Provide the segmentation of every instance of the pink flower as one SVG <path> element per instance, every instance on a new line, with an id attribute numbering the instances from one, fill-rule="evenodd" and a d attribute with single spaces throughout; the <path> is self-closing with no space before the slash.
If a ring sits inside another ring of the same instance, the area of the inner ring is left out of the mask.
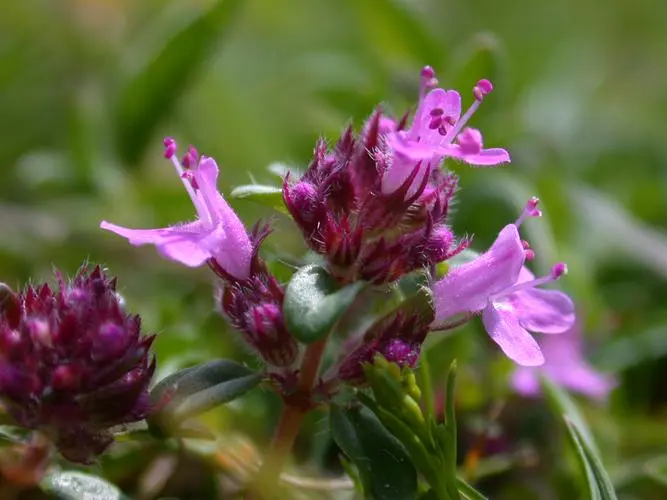
<path id="1" fill-rule="evenodd" d="M 524 266 L 527 254 L 532 256 L 532 250 L 527 250 L 519 235 L 518 227 L 525 217 L 540 215 L 536 209 L 537 199 L 533 199 L 527 204 L 523 214 L 516 223 L 505 226 L 489 250 L 475 259 L 451 270 L 444 278 L 433 285 L 435 308 L 435 318 L 432 329 L 436 329 L 454 315 L 480 313 L 487 332 L 509 358 L 523 366 L 537 366 L 544 363 L 544 357 L 537 343 L 528 331 L 552 334 L 562 333 L 572 326 L 575 320 L 573 303 L 568 296 L 558 291 L 537 289 L 540 285 L 556 280 L 566 272 L 566 266 L 561 263 L 554 265 L 550 275 L 536 279 Z"/>
<path id="2" fill-rule="evenodd" d="M 517 367 L 511 376 L 511 385 L 516 392 L 527 397 L 533 397 L 541 394 L 539 379 L 539 374 L 542 373 L 553 381 L 567 388 L 596 400 L 604 400 L 616 385 L 614 378 L 596 371 L 587 361 L 583 354 L 580 325 L 576 324 L 571 328 L 559 335 L 553 336 L 549 335 L 541 338 L 539 343 L 544 353 L 546 360 L 544 365 L 539 368 Z"/>
<path id="3" fill-rule="evenodd" d="M 190 267 L 200 266 L 210 259 L 214 259 L 226 272 L 239 279 L 244 279 L 249 276 L 253 250 L 249 236 L 242 222 L 217 189 L 216 185 L 219 171 L 216 162 L 211 158 L 203 156 L 199 158 L 197 152 L 192 147 L 184 156 L 181 163 L 175 155 L 176 147 L 174 140 L 167 137 L 165 141 L 165 156 L 172 161 L 195 207 L 198 217 L 196 221 L 158 229 L 129 229 L 102 220 L 100 227 L 125 237 L 133 245 L 137 246 L 151 244 L 165 257 Z"/>
<path id="4" fill-rule="evenodd" d="M 480 80 L 473 90 L 475 101 L 461 117 L 461 95 L 456 91 L 437 88 L 427 91 L 436 85 L 435 74 L 429 66 L 422 71 L 422 86 L 419 105 L 409 129 L 397 131 L 387 135 L 387 144 L 394 153 L 393 162 L 385 172 L 382 183 L 382 189 L 385 194 L 395 191 L 411 174 L 415 169 L 420 169 L 412 184 L 419 186 L 423 178 L 446 157 L 454 158 L 475 166 L 493 166 L 511 161 L 507 150 L 499 148 L 484 149 L 482 135 L 477 129 L 463 128 L 486 96 L 494 88 L 489 80 Z"/>

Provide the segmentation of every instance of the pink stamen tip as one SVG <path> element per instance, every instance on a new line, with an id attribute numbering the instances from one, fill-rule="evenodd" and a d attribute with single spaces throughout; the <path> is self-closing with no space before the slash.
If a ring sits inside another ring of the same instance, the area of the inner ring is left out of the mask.
<path id="1" fill-rule="evenodd" d="M 433 117 L 439 117 L 443 115 L 444 114 L 444 110 L 441 108 L 435 108 L 431 110 L 429 114 Z"/>
<path id="2" fill-rule="evenodd" d="M 442 120 L 440 116 L 433 116 L 429 124 L 429 128 L 433 130 L 439 128 L 442 123 Z"/>
<path id="3" fill-rule="evenodd" d="M 427 65 L 421 71 L 421 77 L 424 79 L 430 79 L 428 80 L 435 78 L 436 74 L 434 70 L 431 66 Z"/>
<path id="4" fill-rule="evenodd" d="M 530 261 L 534 260 L 535 256 L 536 256 L 535 252 L 531 249 L 526 249 L 524 253 L 526 261 Z"/>
<path id="5" fill-rule="evenodd" d="M 184 169 L 190 169 L 196 163 L 196 159 L 195 159 L 190 151 L 188 151 L 188 152 L 184 154 L 181 163 Z"/>
<path id="6" fill-rule="evenodd" d="M 493 90 L 493 86 L 489 80 L 481 79 L 476 85 L 473 89 L 473 94 L 476 100 L 481 102 L 487 94 Z"/>
<path id="7" fill-rule="evenodd" d="M 533 197 L 527 202 L 526 207 L 529 210 L 534 210 L 537 206 L 538 205 L 540 200 L 536 197 Z"/>
<path id="8" fill-rule="evenodd" d="M 562 262 L 559 262 L 552 267 L 550 274 L 552 279 L 556 280 L 567 273 L 568 269 L 566 264 Z"/>
<path id="9" fill-rule="evenodd" d="M 173 141 L 171 144 L 167 144 L 165 145 L 164 156 L 166 159 L 170 159 L 175 155 L 176 151 L 176 145 Z"/>
<path id="10" fill-rule="evenodd" d="M 190 184 L 195 190 L 198 189 L 198 185 L 192 171 L 187 171 L 183 173 L 181 177 L 190 183 Z"/>
<path id="11" fill-rule="evenodd" d="M 491 93 L 493 90 L 493 85 L 490 80 L 486 79 L 482 79 L 477 82 L 476 87 L 480 89 L 485 95 Z"/>
<path id="12" fill-rule="evenodd" d="M 443 118 L 443 119 L 448 125 L 453 126 L 456 122 L 456 118 L 450 115 L 448 115 Z"/>
<path id="13" fill-rule="evenodd" d="M 524 240 L 521 240 L 522 247 L 525 249 L 530 249 L 530 245 L 528 241 Z"/>

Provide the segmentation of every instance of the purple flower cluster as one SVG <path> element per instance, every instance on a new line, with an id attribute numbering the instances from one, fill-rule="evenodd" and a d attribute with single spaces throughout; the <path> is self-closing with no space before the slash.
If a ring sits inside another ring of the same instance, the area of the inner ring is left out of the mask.
<path id="1" fill-rule="evenodd" d="M 39 430 L 51 438 L 63 456 L 73 462 L 86 463 L 106 449 L 114 441 L 109 428 L 143 419 L 149 411 L 148 386 L 156 364 L 149 351 L 154 336 L 141 336 L 139 316 L 127 315 L 116 292 L 116 279 L 109 279 L 99 266 L 89 270 L 83 267 L 69 283 L 58 273 L 58 287 L 55 291 L 47 284 L 29 286 L 19 294 L 6 293 L 0 311 L 0 399 L 8 412 L 20 426 Z"/>
<path id="2" fill-rule="evenodd" d="M 458 178 L 442 166 L 447 158 L 478 166 L 496 166 L 511 161 L 506 149 L 484 147 L 481 131 L 468 127 L 469 120 L 493 89 L 490 81 L 481 79 L 472 89 L 473 104 L 463 113 L 460 93 L 436 87 L 435 73 L 429 66 L 422 70 L 419 103 L 411 123 L 406 118 L 397 121 L 379 109 L 372 114 L 357 137 L 349 126 L 331 149 L 323 139 L 315 147 L 312 161 L 302 176 L 285 175 L 282 192 L 284 203 L 310 249 L 322 256 L 329 273 L 341 286 L 361 280 L 382 288 L 411 272 L 424 269 L 429 271 L 469 247 L 470 239 L 456 237 L 447 219 L 458 185 Z M 507 356 L 520 365 L 537 366 L 545 362 L 541 347 L 529 332 L 553 335 L 568 331 L 575 324 L 574 304 L 564 293 L 539 287 L 560 278 L 567 271 L 564 263 L 555 264 L 548 275 L 536 278 L 524 265 L 535 254 L 520 236 L 520 226 L 527 218 L 540 216 L 537 198 L 529 200 L 517 221 L 504 227 L 491 247 L 472 261 L 450 268 L 443 278 L 430 283 L 436 315 L 433 321 L 401 312 L 350 338 L 338 366 L 339 378 L 354 381 L 362 377 L 361 363 L 372 361 L 377 352 L 401 365 L 414 366 L 428 331 L 450 328 L 480 314 L 487 332 Z M 174 140 L 165 139 L 165 155 L 174 165 L 199 215 L 197 221 L 161 229 L 128 229 L 105 222 L 101 226 L 126 238 L 134 245 L 153 244 L 163 256 L 189 266 L 209 265 L 221 279 L 218 305 L 231 323 L 270 366 L 288 367 L 298 358 L 299 347 L 285 326 L 282 308 L 284 288 L 269 272 L 257 252 L 268 229 L 256 229 L 250 234 L 216 188 L 218 168 L 213 159 L 199 155 L 191 146 L 179 161 Z"/>

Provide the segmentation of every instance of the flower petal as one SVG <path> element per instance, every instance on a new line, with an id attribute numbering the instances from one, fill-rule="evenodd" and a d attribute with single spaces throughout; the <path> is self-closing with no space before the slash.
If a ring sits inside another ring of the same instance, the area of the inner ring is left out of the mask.
<path id="1" fill-rule="evenodd" d="M 496 304 L 492 303 L 483 310 L 483 322 L 486 329 L 493 341 L 497 343 L 505 354 L 512 360 L 518 364 L 524 366 L 538 366 L 544 364 L 544 357 L 537 342 L 526 330 L 521 327 L 511 308 L 504 307 L 504 304 Z"/>
<path id="2" fill-rule="evenodd" d="M 217 189 L 216 185 L 219 171 L 217 164 L 213 158 L 203 156 L 195 172 L 195 178 L 202 196 L 214 219 L 214 223 L 219 226 L 215 229 L 216 237 L 216 247 L 210 249 L 212 254 L 218 263 L 228 272 L 237 278 L 244 279 L 249 275 L 251 262 L 254 251 L 253 246 L 243 223 L 238 216 Z"/>
<path id="3" fill-rule="evenodd" d="M 159 252 L 167 258 L 181 263 L 190 267 L 197 267 L 203 264 L 212 255 L 206 246 L 201 243 L 209 236 L 201 220 L 179 226 L 156 229 L 130 229 L 103 221 L 99 227 L 113 232 L 128 239 L 129 243 L 136 246 L 151 244 L 155 245 Z"/>
<path id="4" fill-rule="evenodd" d="M 410 137 L 419 138 L 419 142 L 425 142 L 437 146 L 445 144 L 444 137 L 437 129 L 431 129 L 429 126 L 432 120 L 431 111 L 435 109 L 439 109 L 443 110 L 443 116 L 450 117 L 451 121 L 455 122 L 459 120 L 461 113 L 461 97 L 458 92 L 451 90 L 447 91 L 441 88 L 435 88 L 427 94 L 416 113 L 411 128 Z"/>
<path id="5" fill-rule="evenodd" d="M 616 386 L 615 380 L 611 377 L 598 372 L 583 359 L 575 366 L 569 366 L 567 363 L 562 366 L 550 366 L 546 372 L 549 377 L 563 386 L 592 398 L 602 400 L 606 398 L 611 390 Z"/>
<path id="6" fill-rule="evenodd" d="M 512 375 L 511 384 L 515 391 L 525 396 L 535 396 L 540 394 L 539 374 L 543 373 L 553 381 L 564 387 L 594 399 L 603 400 L 616 385 L 614 378 L 597 371 L 588 363 L 584 357 L 580 340 L 580 328 L 576 325 L 560 335 L 551 335 L 543 337 L 538 341 L 545 358 L 545 364 L 538 369 L 521 367 L 517 368 Z"/>
<path id="7" fill-rule="evenodd" d="M 495 166 L 503 163 L 507 163 L 511 161 L 509 153 L 505 150 L 501 148 L 496 148 L 482 149 L 479 153 L 473 154 L 466 154 L 458 144 L 453 144 L 444 148 L 444 155 L 457 159 L 474 166 Z"/>
<path id="8" fill-rule="evenodd" d="M 509 295 L 506 299 L 512 306 L 522 327 L 534 332 L 549 334 L 557 334 L 567 331 L 575 324 L 575 308 L 573 302 L 565 293 L 558 291 L 533 288 L 515 292 Z"/>
<path id="9" fill-rule="evenodd" d="M 460 313 L 480 311 L 486 306 L 491 296 L 516 283 L 525 259 L 525 254 L 517 228 L 514 224 L 510 224 L 501 230 L 496 240 L 488 251 L 473 260 L 458 267 L 451 269 L 445 277 L 433 285 L 436 318 L 434 324 L 438 324 L 450 317 Z"/>
<path id="10" fill-rule="evenodd" d="M 604 399 L 616 384 L 614 378 L 596 371 L 585 359 L 581 338 L 582 334 L 579 325 L 575 325 L 560 335 L 550 335 L 542 337 L 539 342 L 543 350 L 546 360 L 544 367 L 545 372 L 555 381 L 566 387 L 595 399 Z"/>

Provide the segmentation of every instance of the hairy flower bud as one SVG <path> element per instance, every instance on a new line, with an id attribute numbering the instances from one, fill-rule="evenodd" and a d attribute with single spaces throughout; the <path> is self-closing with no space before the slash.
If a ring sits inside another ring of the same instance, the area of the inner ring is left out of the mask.
<path id="1" fill-rule="evenodd" d="M 213 265 L 214 271 L 222 278 L 218 292 L 217 301 L 222 313 L 231 324 L 242 333 L 244 341 L 270 365 L 284 367 L 293 364 L 298 354 L 298 345 L 285 326 L 282 310 L 284 290 L 274 276 L 270 274 L 261 258 L 255 253 L 252 260 L 250 276 L 244 280 L 239 280 L 227 274 L 221 269 Z M 252 246 L 257 250 L 269 232 L 269 228 L 256 225 L 251 234 Z"/>
<path id="2" fill-rule="evenodd" d="M 63 456 L 73 462 L 88 463 L 112 443 L 111 427 L 137 421 L 145 417 L 149 409 L 148 386 L 156 364 L 149 351 L 154 336 L 140 336 L 140 317 L 126 314 L 115 291 L 116 281 L 109 278 L 99 266 L 89 270 L 85 265 L 69 283 L 57 272 L 58 289 L 54 290 L 47 284 L 26 287 L 24 291 L 11 297 L 8 302 L 19 307 L 0 307 L 0 400 L 19 425 L 41 431 L 51 438 Z"/>

